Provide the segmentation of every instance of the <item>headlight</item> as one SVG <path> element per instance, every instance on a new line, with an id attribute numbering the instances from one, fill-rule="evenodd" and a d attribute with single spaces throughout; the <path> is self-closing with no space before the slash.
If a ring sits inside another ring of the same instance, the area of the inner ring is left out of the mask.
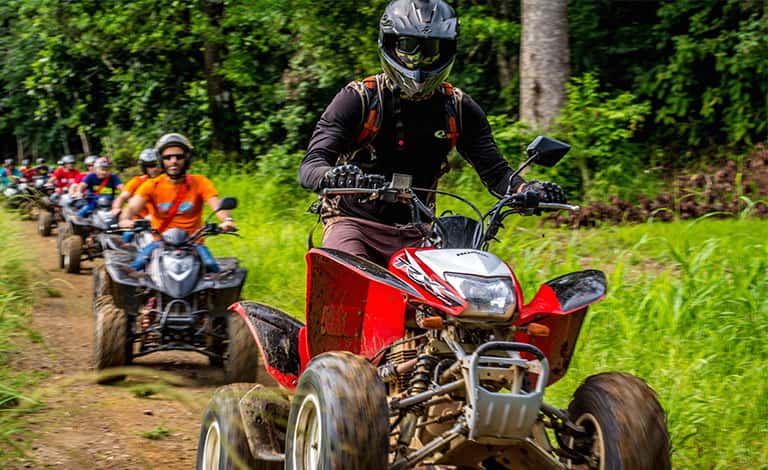
<path id="1" fill-rule="evenodd" d="M 516 305 L 516 296 L 514 282 L 511 277 L 487 277 L 450 273 L 446 273 L 445 278 L 464 298 L 469 304 L 467 314 L 502 316 L 510 316 Z"/>

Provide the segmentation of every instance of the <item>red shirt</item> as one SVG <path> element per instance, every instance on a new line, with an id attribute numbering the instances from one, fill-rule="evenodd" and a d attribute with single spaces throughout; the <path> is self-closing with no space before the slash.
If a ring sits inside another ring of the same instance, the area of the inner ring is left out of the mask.
<path id="1" fill-rule="evenodd" d="M 21 166 L 20 171 L 24 177 L 25 178 L 30 179 L 34 177 L 35 175 L 35 169 L 30 167 L 22 167 Z"/>
<path id="2" fill-rule="evenodd" d="M 62 188 L 68 188 L 69 186 L 78 182 L 82 179 L 82 176 L 78 169 L 73 169 L 68 171 L 62 167 L 55 170 L 53 175 L 56 179 L 55 183 L 57 187 Z"/>

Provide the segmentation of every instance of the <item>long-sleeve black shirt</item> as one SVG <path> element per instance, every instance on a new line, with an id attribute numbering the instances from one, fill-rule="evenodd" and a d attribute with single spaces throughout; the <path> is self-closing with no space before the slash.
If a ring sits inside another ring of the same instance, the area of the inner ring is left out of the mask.
<path id="1" fill-rule="evenodd" d="M 437 91 L 430 99 L 420 101 L 400 100 L 401 106 L 400 118 L 404 127 L 404 148 L 399 148 L 393 113 L 391 89 L 383 88 L 383 118 L 381 128 L 371 143 L 374 152 L 361 151 L 348 163 L 358 165 L 365 173 L 383 175 L 389 180 L 394 172 L 413 176 L 413 187 L 434 188 L 441 174 L 442 166 L 451 149 L 450 140 L 445 137 L 447 122 L 445 102 L 446 96 Z M 299 169 L 299 182 L 305 188 L 317 191 L 326 172 L 337 163 L 340 156 L 358 150 L 357 138 L 360 132 L 365 110 L 359 93 L 348 85 L 338 93 L 320 118 Z M 461 156 L 471 163 L 484 183 L 495 196 L 504 195 L 510 185 L 511 169 L 501 155 L 493 139 L 491 129 L 484 112 L 470 96 L 464 94 L 461 103 L 461 125 L 456 147 Z M 337 208 L 340 215 L 353 216 L 388 224 L 403 224 L 411 221 L 410 209 L 402 204 L 362 203 L 356 197 L 346 196 L 338 201 Z M 517 176 L 511 186 L 513 191 L 524 181 Z"/>

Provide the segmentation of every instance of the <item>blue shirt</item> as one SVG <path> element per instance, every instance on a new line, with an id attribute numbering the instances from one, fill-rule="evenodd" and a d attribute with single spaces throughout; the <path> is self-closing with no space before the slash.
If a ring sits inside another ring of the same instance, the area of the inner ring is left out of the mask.
<path id="1" fill-rule="evenodd" d="M 0 168 L 0 175 L 2 178 L 2 187 L 5 188 L 10 184 L 11 180 L 10 176 L 17 177 L 21 177 L 22 175 L 18 169 L 14 168 L 10 171 L 6 168 Z"/>
<path id="2" fill-rule="evenodd" d="M 116 195 L 118 186 L 122 184 L 120 178 L 115 174 L 109 174 L 109 180 L 101 192 L 97 194 L 96 192 L 102 184 L 103 180 L 97 177 L 96 173 L 90 173 L 80 182 L 86 184 L 86 190 L 91 194 L 96 195 L 105 195 L 113 197 Z"/>

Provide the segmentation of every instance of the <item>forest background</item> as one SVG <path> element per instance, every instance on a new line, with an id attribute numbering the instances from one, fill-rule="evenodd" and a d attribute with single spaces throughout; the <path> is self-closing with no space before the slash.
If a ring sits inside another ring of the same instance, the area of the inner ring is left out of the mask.
<path id="1" fill-rule="evenodd" d="M 291 178 L 320 113 L 342 85 L 380 71 L 376 47 L 378 20 L 387 0 L 318 2 L 311 0 L 166 0 L 98 1 L 6 0 L 0 6 L 0 88 L 0 152 L 5 156 L 58 158 L 61 154 L 109 154 L 122 166 L 130 165 L 138 152 L 164 132 L 180 131 L 192 138 L 198 155 L 210 162 L 258 163 L 262 173 L 290 173 Z M 768 126 L 768 6 L 763 0 L 679 0 L 672 2 L 605 0 L 567 1 L 567 22 L 552 27 L 567 28 L 570 52 L 568 103 L 550 134 L 570 142 L 575 150 L 556 172 L 571 196 L 603 199 L 615 194 L 629 197 L 658 188 L 657 180 L 673 169 L 737 158 L 765 139 Z M 475 98 L 487 112 L 503 154 L 514 160 L 536 130 L 519 123 L 522 2 L 514 0 L 457 0 L 452 2 L 461 19 L 459 55 L 450 80 Z"/>
<path id="2" fill-rule="evenodd" d="M 601 268 L 609 275 L 609 297 L 589 311 L 568 375 L 548 392 L 548 399 L 561 408 L 588 374 L 620 369 L 641 376 L 655 388 L 668 415 L 675 468 L 766 468 L 768 464 L 768 340 L 767 225 L 751 215 L 768 190 L 768 178 L 745 178 L 746 167 L 758 162 L 768 169 L 768 77 L 768 4 L 762 0 L 684 0 L 668 1 L 574 0 L 566 3 L 570 64 L 566 106 L 547 133 L 572 144 L 572 151 L 553 171 L 531 173 L 563 184 L 571 201 L 610 204 L 615 195 L 630 201 L 676 188 L 681 175 L 695 174 L 702 193 L 719 184 L 715 173 L 731 179 L 721 185 L 728 198 L 741 202 L 730 221 L 709 217 L 658 224 L 665 212 L 651 212 L 648 223 L 577 231 L 537 227 L 533 220 L 510 221 L 492 250 L 512 265 L 529 300 L 542 281 L 576 269 Z M 121 169 L 133 165 L 138 152 L 166 132 L 185 132 L 195 144 L 195 171 L 210 175 L 223 195 L 236 195 L 241 203 L 234 216 L 246 240 L 211 240 L 213 252 L 238 256 L 250 271 L 244 297 L 275 305 L 300 317 L 304 301 L 306 235 L 315 220 L 304 211 L 314 197 L 297 186 L 296 170 L 319 114 L 343 84 L 378 72 L 377 23 L 387 1 L 233 0 L 4 0 L 0 8 L 0 156 L 56 159 L 65 153 L 110 155 Z M 518 0 L 453 1 L 462 23 L 458 57 L 450 81 L 472 95 L 488 113 L 497 143 L 512 166 L 521 160 L 523 148 L 539 130 L 521 123 L 519 62 L 523 13 Z M 492 201 L 471 168 L 455 156 L 443 185 L 487 208 Z M 0 297 L 24 291 L 0 276 Z M 3 378 L 0 382 L 14 391 L 26 388 Z M 20 262 L 0 273 L 18 272 Z M 681 211 L 664 220 L 683 219 Z M 458 207 L 441 200 L 441 209 Z M 748 199 L 745 190 L 759 185 Z"/>

